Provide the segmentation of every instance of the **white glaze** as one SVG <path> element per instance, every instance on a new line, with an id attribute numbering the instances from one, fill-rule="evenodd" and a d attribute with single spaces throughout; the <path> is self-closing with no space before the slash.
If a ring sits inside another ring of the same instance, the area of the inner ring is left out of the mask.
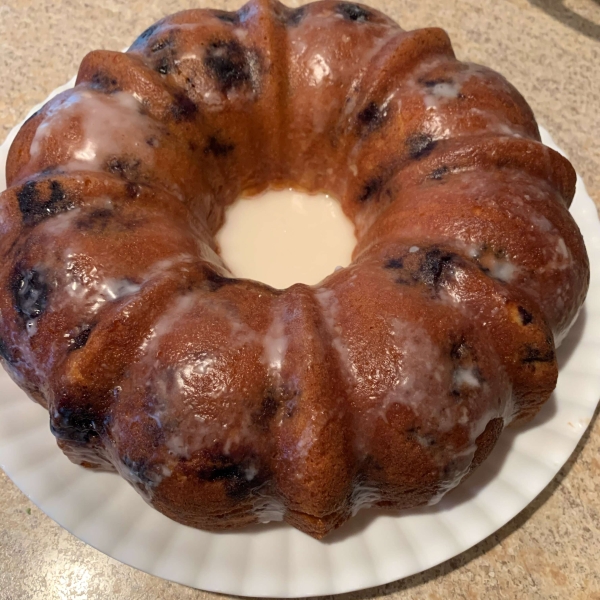
<path id="1" fill-rule="evenodd" d="M 285 332 L 285 323 L 282 317 L 279 313 L 275 313 L 271 325 L 265 335 L 263 340 L 264 352 L 264 361 L 272 372 L 280 373 L 289 342 L 289 338 Z"/>
<path id="2" fill-rule="evenodd" d="M 331 73 L 331 69 L 329 65 L 325 60 L 324 57 L 316 53 L 308 63 L 309 73 L 308 82 L 309 80 L 311 86 L 315 87 L 319 85 L 325 78 L 329 77 Z"/>
<path id="3" fill-rule="evenodd" d="M 133 95 L 125 92 L 118 92 L 109 95 L 98 93 L 88 89 L 77 89 L 53 104 L 47 110 L 44 119 L 37 129 L 30 148 L 31 160 L 39 160 L 43 155 L 48 139 L 55 136 L 57 130 L 68 129 L 68 124 L 77 122 L 79 135 L 77 143 L 70 147 L 69 157 L 59 165 L 63 170 L 72 171 L 86 170 L 99 171 L 104 169 L 108 159 L 126 155 L 131 158 L 142 160 L 146 168 L 151 167 L 154 161 L 154 151 L 146 142 L 154 130 L 153 123 L 150 118 L 141 114 L 141 104 Z"/>
<path id="4" fill-rule="evenodd" d="M 27 321 L 26 326 L 27 333 L 29 337 L 31 337 L 37 333 L 37 319 L 31 319 Z"/>
<path id="5" fill-rule="evenodd" d="M 426 88 L 424 92 L 424 104 L 427 110 L 437 109 L 447 102 L 458 98 L 461 90 L 461 86 L 459 82 L 447 83 L 443 82 L 437 84 L 430 88 Z"/>
<path id="6" fill-rule="evenodd" d="M 447 373 L 438 347 L 433 344 L 425 329 L 414 323 L 405 322 L 398 318 L 394 318 L 391 322 L 391 331 L 394 341 L 394 345 L 400 350 L 402 358 L 399 364 L 395 384 L 389 391 L 384 398 L 381 405 L 381 417 L 387 421 L 387 411 L 392 404 L 397 403 L 406 405 L 417 414 L 430 409 L 429 405 L 432 401 L 437 402 L 439 398 L 447 394 L 448 385 L 442 380 Z M 432 411 L 432 416 L 440 420 L 439 426 L 441 431 L 446 431 L 452 427 L 454 423 L 446 419 L 443 413 Z M 439 397 L 433 400 L 429 397 L 432 393 Z"/>
<path id="7" fill-rule="evenodd" d="M 233 348 L 239 348 L 247 344 L 260 343 L 260 337 L 258 333 L 250 328 L 248 324 L 244 323 L 237 319 L 235 315 L 228 314 L 228 322 L 231 328 L 229 341 Z"/>
<path id="8" fill-rule="evenodd" d="M 252 481 L 258 473 L 258 469 L 254 464 L 250 464 L 247 468 L 244 469 L 244 478 L 248 481 Z"/>
<path id="9" fill-rule="evenodd" d="M 382 495 L 378 488 L 372 485 L 358 484 L 353 487 L 350 503 L 352 516 L 354 516 L 361 510 L 370 508 L 382 500 Z"/>
<path id="10" fill-rule="evenodd" d="M 193 294 L 186 294 L 175 299 L 167 311 L 159 318 L 149 334 L 140 347 L 140 351 L 150 357 L 154 357 L 154 353 L 157 349 L 159 340 L 171 331 L 175 324 L 177 323 L 194 307 L 196 298 Z"/>
<path id="11" fill-rule="evenodd" d="M 286 510 L 285 506 L 280 499 L 269 496 L 262 496 L 259 491 L 253 505 L 253 512 L 256 516 L 258 522 L 263 524 L 265 523 L 283 521 Z"/>
<path id="12" fill-rule="evenodd" d="M 554 332 L 554 340 L 555 348 L 558 348 L 563 342 L 576 322 L 583 307 L 583 305 L 579 307 L 579 308 L 574 318 L 564 329 L 560 331 Z"/>
<path id="13" fill-rule="evenodd" d="M 572 268 L 574 261 L 571 253 L 562 237 L 556 236 L 556 243 L 553 249 L 552 256 L 545 265 L 538 270 L 538 272 L 561 271 Z M 560 301 L 560 288 L 556 294 L 558 303 Z"/>
<path id="14" fill-rule="evenodd" d="M 141 289 L 140 285 L 125 279 L 119 279 L 108 277 L 102 278 L 96 266 L 83 273 L 77 266 L 80 261 L 84 263 L 87 257 L 68 252 L 65 275 L 66 275 L 66 284 L 65 289 L 70 300 L 82 305 L 92 313 L 98 311 L 105 303 L 120 299 L 135 294 Z"/>
<path id="15" fill-rule="evenodd" d="M 469 112 L 485 121 L 485 125 L 484 132 L 519 138 L 523 137 L 523 130 L 514 125 L 509 125 L 504 119 L 499 117 L 496 113 L 476 107 L 469 108 Z"/>
<path id="16" fill-rule="evenodd" d="M 189 458 L 190 455 L 189 450 L 189 446 L 185 442 L 181 433 L 173 434 L 167 439 L 167 441 L 165 445 L 169 452 L 175 456 L 179 458 Z"/>
<path id="17" fill-rule="evenodd" d="M 463 478 L 468 474 L 477 448 L 474 445 L 452 457 L 456 463 L 456 467 L 447 478 L 441 481 L 435 495 L 428 501 L 428 505 L 432 506 L 438 504 L 447 493 L 459 485 Z"/>
<path id="18" fill-rule="evenodd" d="M 530 210 L 529 218 L 535 228 L 544 233 L 547 233 L 555 229 L 551 222 L 544 216 L 536 213 Z M 529 199 L 526 195 L 526 200 L 530 200 Z"/>
<path id="19" fill-rule="evenodd" d="M 291 190 L 271 191 L 256 197 L 240 199 L 228 209 L 225 224 L 217 234 L 217 239 L 224 262 L 235 276 L 258 280 L 277 288 L 283 289 L 295 283 L 315 284 L 334 271 L 338 265 L 347 266 L 351 261 L 352 252 L 356 242 L 350 220 L 343 214 L 339 202 L 325 195 L 308 195 Z"/>
<path id="20" fill-rule="evenodd" d="M 476 259 L 480 266 L 487 270 L 488 274 L 494 278 L 509 283 L 513 281 L 518 276 L 521 271 L 521 267 L 517 264 L 506 257 L 497 256 L 492 252 L 481 246 L 474 244 L 459 244 L 457 245 L 470 257 Z"/>
<path id="21" fill-rule="evenodd" d="M 331 337 L 332 346 L 340 358 L 341 365 L 346 375 L 354 380 L 356 377 L 356 370 L 353 363 L 350 358 L 348 348 L 343 338 L 343 332 L 338 320 L 339 308 L 340 308 L 339 301 L 335 293 L 332 289 L 324 288 L 320 288 L 315 291 L 315 296 L 321 308 L 325 324 Z"/>
<path id="22" fill-rule="evenodd" d="M 562 237 L 558 239 L 557 246 L 557 254 L 562 257 L 566 259 L 570 259 L 570 254 L 568 249 L 563 238 Z"/>
<path id="23" fill-rule="evenodd" d="M 307 455 L 317 438 L 315 430 L 315 426 L 313 422 L 309 422 L 304 428 L 296 445 L 295 459 L 303 460 Z"/>
<path id="24" fill-rule="evenodd" d="M 487 262 L 485 266 L 489 269 L 490 275 L 495 278 L 505 282 L 511 282 L 519 272 L 519 267 L 510 261 L 501 259 L 496 259 L 494 258 Z"/>
<path id="25" fill-rule="evenodd" d="M 454 382 L 457 387 L 465 386 L 471 388 L 477 388 L 481 387 L 481 385 L 473 367 L 468 368 L 459 368 L 454 371 Z"/>
<path id="26" fill-rule="evenodd" d="M 81 216 L 82 212 L 81 208 L 77 208 L 61 213 L 44 221 L 42 225 L 44 232 L 54 237 L 58 238 L 73 229 L 73 223 Z"/>

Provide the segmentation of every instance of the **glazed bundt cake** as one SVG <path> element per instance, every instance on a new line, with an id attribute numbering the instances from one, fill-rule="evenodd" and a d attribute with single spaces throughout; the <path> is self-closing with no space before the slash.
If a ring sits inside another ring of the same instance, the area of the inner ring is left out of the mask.
<path id="1" fill-rule="evenodd" d="M 126 53 L 94 51 L 83 60 L 75 88 L 56 96 L 24 124 L 11 148 L 6 169 L 8 189 L 1 195 L 0 348 L 3 364 L 18 384 L 49 411 L 51 428 L 66 456 L 87 468 L 117 470 L 159 511 L 184 524 L 215 531 L 279 519 L 320 538 L 365 506 L 404 508 L 435 502 L 484 461 L 506 424 L 531 418 L 554 390 L 557 377 L 555 347 L 574 320 L 586 294 L 589 274 L 583 239 L 568 210 L 575 188 L 575 172 L 567 160 L 541 143 L 534 115 L 522 97 L 503 77 L 486 68 L 457 61 L 446 33 L 436 28 L 408 32 L 379 12 L 354 3 L 326 0 L 291 10 L 275 0 L 253 0 L 236 12 L 189 10 L 163 19 L 145 31 Z M 357 241 L 352 264 L 313 286 L 298 284 L 284 290 L 233 277 L 221 260 L 214 239 L 227 207 L 242 195 L 289 186 L 309 192 L 325 191 L 336 197 L 355 226 Z"/>

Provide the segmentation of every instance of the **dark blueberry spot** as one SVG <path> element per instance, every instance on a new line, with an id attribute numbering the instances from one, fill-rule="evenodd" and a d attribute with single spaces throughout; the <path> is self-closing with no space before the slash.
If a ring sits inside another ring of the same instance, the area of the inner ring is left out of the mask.
<path id="1" fill-rule="evenodd" d="M 409 155 L 412 159 L 419 159 L 430 154 L 434 148 L 437 142 L 433 139 L 431 135 L 425 134 L 414 134 L 406 139 L 406 144 Z"/>
<path id="2" fill-rule="evenodd" d="M 3 339 L 0 338 L 0 357 L 4 359 L 7 363 L 11 363 L 14 362 L 14 358 L 6 343 Z"/>
<path id="3" fill-rule="evenodd" d="M 447 166 L 443 166 L 438 168 L 431 172 L 431 173 L 428 177 L 429 179 L 438 180 L 442 180 L 445 175 L 450 172 L 450 170 Z"/>
<path id="4" fill-rule="evenodd" d="M 348 20 L 358 22 L 368 22 L 372 16 L 372 13 L 364 7 L 350 2 L 341 2 L 336 7 L 336 12 Z"/>
<path id="5" fill-rule="evenodd" d="M 81 217 L 76 222 L 76 227 L 82 231 L 89 231 L 93 230 L 96 232 L 103 232 L 108 226 L 114 215 L 114 211 L 109 208 L 97 208 Z"/>
<path id="6" fill-rule="evenodd" d="M 67 195 L 59 181 L 55 180 L 48 181 L 47 192 L 44 192 L 40 184 L 35 182 L 28 182 L 21 188 L 17 194 L 17 198 L 24 222 L 28 225 L 34 225 L 46 218 L 73 208 L 73 204 L 68 202 Z M 47 199 L 43 197 L 49 192 Z"/>
<path id="7" fill-rule="evenodd" d="M 423 282 L 427 285 L 437 289 L 438 287 L 452 270 L 452 264 L 454 260 L 454 255 L 450 253 L 444 252 L 438 249 L 434 249 L 426 252 L 425 257 L 415 277 L 419 281 Z"/>
<path id="8" fill-rule="evenodd" d="M 153 44 L 150 51 L 154 53 L 164 49 L 172 44 L 172 40 L 170 39 L 161 39 Z"/>
<path id="9" fill-rule="evenodd" d="M 239 465 L 227 462 L 227 457 L 222 457 L 220 466 L 215 466 L 203 469 L 198 472 L 198 477 L 202 480 L 212 482 L 224 479 L 238 478 L 243 476 L 241 467 Z"/>
<path id="10" fill-rule="evenodd" d="M 220 481 L 224 483 L 226 494 L 232 498 L 240 498 L 245 496 L 263 480 L 256 477 L 256 468 L 253 461 L 247 457 L 237 461 L 232 457 L 228 455 L 217 455 L 210 458 L 211 464 L 197 471 L 197 476 L 201 481 L 212 482 L 216 482 Z"/>
<path id="11" fill-rule="evenodd" d="M 375 471 L 381 472 L 384 470 L 383 466 L 380 461 L 372 455 L 368 454 L 363 460 L 363 469 L 362 467 L 363 472 L 368 473 Z"/>
<path id="12" fill-rule="evenodd" d="M 365 202 L 369 200 L 376 194 L 381 190 L 383 183 L 381 177 L 375 177 L 367 181 L 367 182 L 364 186 L 362 191 L 358 199 L 361 203 Z"/>
<path id="13" fill-rule="evenodd" d="M 86 345 L 89 338 L 93 330 L 93 326 L 89 325 L 83 325 L 77 329 L 78 331 L 74 337 L 70 338 L 68 351 L 71 352 L 82 348 Z"/>
<path id="14" fill-rule="evenodd" d="M 113 422 L 113 416 L 111 413 L 107 413 L 109 414 L 106 414 L 102 422 L 102 427 L 106 428 L 110 426 Z M 118 400 L 121 389 L 120 387 L 115 387 L 112 391 L 112 395 L 115 400 Z"/>
<path id="15" fill-rule="evenodd" d="M 59 181 L 53 180 L 50 183 L 50 197 L 48 202 L 50 205 L 54 205 L 60 202 L 65 200 L 66 194 L 62 186 Z"/>
<path id="16" fill-rule="evenodd" d="M 160 24 L 160 22 L 157 22 L 149 27 L 136 39 L 132 45 L 132 48 L 136 47 L 136 46 L 141 44 L 151 37 L 154 32 L 156 31 Z"/>
<path id="17" fill-rule="evenodd" d="M 239 20 L 242 23 L 246 22 L 250 18 L 257 12 L 256 6 L 251 6 L 249 2 L 244 5 L 238 10 Z"/>
<path id="18" fill-rule="evenodd" d="M 369 124 L 379 118 L 380 111 L 378 106 L 375 102 L 371 102 L 369 105 L 358 114 L 358 120 L 363 124 Z"/>
<path id="19" fill-rule="evenodd" d="M 374 102 L 371 102 L 361 111 L 357 115 L 358 122 L 361 133 L 369 133 L 381 127 L 388 114 L 387 109 L 383 109 Z"/>
<path id="20" fill-rule="evenodd" d="M 407 430 L 408 437 L 416 441 L 421 445 L 430 447 L 436 445 L 437 441 L 433 435 L 421 433 L 420 428 L 416 427 L 412 427 Z"/>
<path id="21" fill-rule="evenodd" d="M 171 113 L 174 119 L 179 122 L 182 121 L 191 121 L 195 118 L 198 111 L 196 104 L 184 93 L 177 93 L 174 98 L 174 102 L 171 106 Z"/>
<path id="22" fill-rule="evenodd" d="M 450 355 L 454 364 L 453 378 L 450 390 L 450 394 L 459 400 L 473 393 L 473 389 L 484 384 L 485 380 L 477 363 L 477 355 L 476 351 L 466 340 L 464 335 L 459 338 L 454 340 L 450 349 Z M 472 381 L 474 377 L 476 384 Z"/>
<path id="23" fill-rule="evenodd" d="M 522 306 L 518 306 L 518 310 L 521 320 L 522 325 L 526 326 L 533 322 L 533 315 L 523 307 Z"/>
<path id="24" fill-rule="evenodd" d="M 65 172 L 60 170 L 60 167 L 54 166 L 50 166 L 41 170 L 40 173 L 42 175 L 49 175 L 55 173 L 59 173 L 63 174 L 61 173 Z"/>
<path id="25" fill-rule="evenodd" d="M 129 198 L 135 198 L 139 197 L 140 193 L 140 187 L 138 184 L 131 182 L 127 182 L 125 186 L 125 189 L 126 193 Z"/>
<path id="26" fill-rule="evenodd" d="M 101 71 L 97 71 L 92 77 L 90 82 L 93 87 L 105 92 L 109 93 L 113 93 L 119 90 L 118 82 L 117 79 Z"/>
<path id="27" fill-rule="evenodd" d="M 36 181 L 30 181 L 23 185 L 17 194 L 18 201 L 21 212 L 26 220 L 28 220 L 30 214 L 34 213 L 39 202 L 39 195 Z"/>
<path id="28" fill-rule="evenodd" d="M 37 319 L 45 310 L 48 303 L 49 287 L 44 276 L 39 270 L 33 269 L 23 269 L 17 264 L 13 272 L 10 284 L 14 299 L 16 311 L 26 320 Z"/>
<path id="29" fill-rule="evenodd" d="M 299 391 L 294 394 L 286 399 L 284 407 L 284 416 L 287 418 L 292 418 L 295 414 L 298 407 L 298 401 Z"/>
<path id="30" fill-rule="evenodd" d="M 139 170 L 141 163 L 139 159 L 124 157 L 113 157 L 107 161 L 106 168 L 109 172 L 119 176 L 120 177 L 127 180 L 136 180 L 139 176 Z"/>
<path id="31" fill-rule="evenodd" d="M 93 210 L 80 220 L 77 222 L 77 226 L 82 229 L 91 228 L 98 228 L 105 229 L 108 223 L 115 213 L 111 208 L 99 208 Z"/>
<path id="32" fill-rule="evenodd" d="M 302 6 L 291 10 L 288 14 L 285 22 L 287 26 L 294 27 L 298 26 L 306 14 L 306 6 Z"/>
<path id="33" fill-rule="evenodd" d="M 455 341 L 452 345 L 450 352 L 451 357 L 455 362 L 463 360 L 469 356 L 471 351 L 463 336 L 457 341 Z"/>
<path id="34" fill-rule="evenodd" d="M 239 15 L 235 12 L 231 12 L 220 10 L 214 10 L 213 13 L 214 16 L 221 21 L 226 23 L 235 24 L 239 23 Z"/>
<path id="35" fill-rule="evenodd" d="M 179 72 L 177 65 L 176 37 L 180 30 L 176 29 L 170 29 L 168 36 L 160 39 L 153 44 L 150 49 L 153 54 L 157 55 L 155 62 L 155 70 L 159 72 L 162 75 L 167 75 L 173 72 Z"/>
<path id="36" fill-rule="evenodd" d="M 90 406 L 64 405 L 59 405 L 55 411 L 51 412 L 50 427 L 53 434 L 59 439 L 82 443 L 87 443 L 94 438 L 98 437 L 98 433 L 96 424 L 99 418 L 98 414 Z"/>
<path id="37" fill-rule="evenodd" d="M 151 137 L 146 139 L 146 144 L 151 147 L 158 147 L 158 141 L 155 137 Z"/>
<path id="38" fill-rule="evenodd" d="M 234 284 L 240 281 L 234 278 L 229 278 L 221 275 L 209 268 L 205 268 L 204 272 L 208 285 L 209 291 L 216 291 L 220 289 L 225 286 Z"/>
<path id="39" fill-rule="evenodd" d="M 209 44 L 204 59 L 204 64 L 218 82 L 223 93 L 242 86 L 247 83 L 251 82 L 252 75 L 250 65 L 244 49 L 240 43 L 235 40 L 224 41 L 218 40 Z"/>
<path id="40" fill-rule="evenodd" d="M 421 81 L 426 87 L 431 88 L 432 88 L 438 85 L 445 84 L 450 84 L 450 85 L 454 83 L 452 79 L 440 77 L 440 78 L 431 79 L 427 80 L 421 80 Z"/>
<path id="41" fill-rule="evenodd" d="M 146 458 L 142 458 L 135 460 L 126 455 L 121 460 L 123 464 L 127 469 L 132 477 L 134 483 L 141 484 L 144 486 L 150 486 L 156 483 L 157 476 L 153 472 L 150 463 Z"/>
<path id="42" fill-rule="evenodd" d="M 555 358 L 555 354 L 553 349 L 551 347 L 547 350 L 545 352 L 529 344 L 525 346 L 525 347 L 521 357 L 522 362 L 528 364 L 540 362 L 545 363 L 553 362 Z"/>
<path id="43" fill-rule="evenodd" d="M 231 144 L 220 140 L 214 136 L 210 136 L 208 140 L 207 144 L 204 149 L 204 154 L 211 154 L 217 157 L 225 156 L 229 154 L 234 150 L 234 146 Z"/>
<path id="44" fill-rule="evenodd" d="M 459 458 L 455 459 L 451 459 L 443 468 L 442 471 L 442 475 L 445 480 L 455 481 L 458 473 L 464 469 L 464 459 Z"/>
<path id="45" fill-rule="evenodd" d="M 99 235 L 103 234 L 109 229 L 115 232 L 131 232 L 137 228 L 145 222 L 145 218 L 141 216 L 136 217 L 132 216 L 123 215 L 119 208 L 114 209 L 108 205 L 104 207 L 90 208 L 75 220 L 75 227 L 80 231 L 89 234 Z M 128 197 L 133 198 L 138 197 L 140 189 L 137 184 L 127 183 L 125 186 L 125 191 Z"/>
<path id="46" fill-rule="evenodd" d="M 252 414 L 251 418 L 254 425 L 264 431 L 269 430 L 270 423 L 275 416 L 277 412 L 279 404 L 276 393 L 272 390 L 268 390 L 264 397 L 259 410 Z"/>
<path id="47" fill-rule="evenodd" d="M 391 258 L 386 261 L 384 265 L 384 268 L 389 269 L 402 269 L 404 266 L 404 262 L 403 258 Z"/>
<path id="48" fill-rule="evenodd" d="M 164 56 L 157 62 L 156 69 L 160 74 L 165 75 L 169 74 L 172 70 L 174 66 L 173 60 L 169 56 Z"/>

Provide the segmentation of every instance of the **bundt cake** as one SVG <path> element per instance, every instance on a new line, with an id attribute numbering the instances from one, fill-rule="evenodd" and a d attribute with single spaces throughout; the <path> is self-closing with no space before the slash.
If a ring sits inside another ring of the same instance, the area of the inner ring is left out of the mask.
<path id="1" fill-rule="evenodd" d="M 497 72 L 457 60 L 445 31 L 436 28 L 406 31 L 382 14 L 363 5 L 327 0 L 292 9 L 274 0 L 252 0 L 236 12 L 190 10 L 166 17 L 142 33 L 127 52 L 93 51 L 82 61 L 75 88 L 56 96 L 24 124 L 11 147 L 6 168 L 8 188 L 1 196 L 0 348 L 3 364 L 17 383 L 49 411 L 51 429 L 67 457 L 87 468 L 118 471 L 160 512 L 186 525 L 215 531 L 279 519 L 320 538 L 364 506 L 406 508 L 436 502 L 485 459 L 507 423 L 530 419 L 553 392 L 557 377 L 555 348 L 577 315 L 587 291 L 589 268 L 582 237 L 568 210 L 577 180 L 569 161 L 542 144 L 532 111 L 518 92 Z M 242 195 L 289 186 L 308 192 L 326 191 L 338 199 L 358 235 L 352 263 L 314 286 L 296 284 L 284 290 L 232 276 L 219 256 L 214 236 L 224 220 L 224 209 Z"/>

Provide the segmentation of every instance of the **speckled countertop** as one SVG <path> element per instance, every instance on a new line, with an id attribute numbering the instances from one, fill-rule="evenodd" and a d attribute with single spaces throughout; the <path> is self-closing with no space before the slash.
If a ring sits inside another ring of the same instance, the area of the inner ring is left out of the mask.
<path id="1" fill-rule="evenodd" d="M 540 121 L 568 153 L 596 202 L 600 206 L 600 0 L 371 0 L 367 3 L 390 14 L 406 29 L 432 25 L 442 26 L 449 32 L 459 58 L 485 64 L 505 74 L 527 98 Z M 596 417 L 573 456 L 546 490 L 514 520 L 474 548 L 433 569 L 389 585 L 347 595 L 357 600 L 390 596 L 396 599 L 600 599 L 600 420 Z M 209 6 L 231 9 L 239 7 L 242 0 L 133 0 L 128 2 L 113 0 L 80 1 L 70 0 L 0 0 L 0 142 L 31 106 L 43 100 L 51 90 L 70 79 L 84 54 L 95 48 L 122 49 L 157 18 L 188 7 Z M 218 597 L 158 579 L 123 565 L 77 540 L 38 510 L 0 470 L 0 600 L 193 599 Z"/>

